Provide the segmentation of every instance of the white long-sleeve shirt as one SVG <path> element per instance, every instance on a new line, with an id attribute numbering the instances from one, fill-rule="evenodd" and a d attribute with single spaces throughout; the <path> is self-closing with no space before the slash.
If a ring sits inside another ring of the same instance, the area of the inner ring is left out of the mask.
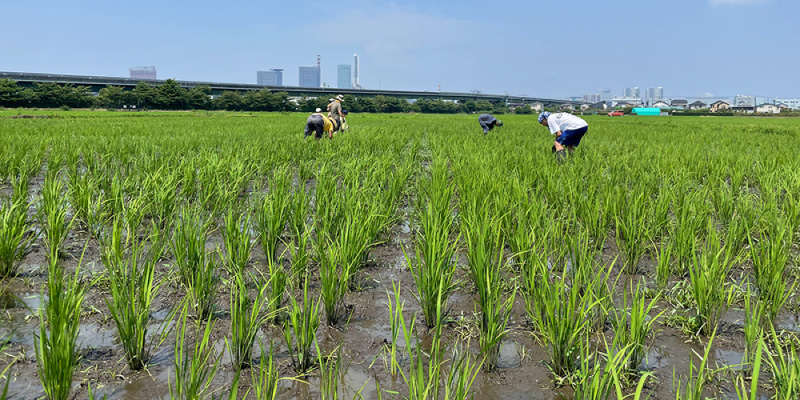
<path id="1" fill-rule="evenodd" d="M 554 113 L 547 118 L 548 126 L 552 134 L 556 134 L 558 132 L 564 132 L 570 130 L 576 130 L 588 126 L 588 124 L 585 120 L 568 113 Z"/>

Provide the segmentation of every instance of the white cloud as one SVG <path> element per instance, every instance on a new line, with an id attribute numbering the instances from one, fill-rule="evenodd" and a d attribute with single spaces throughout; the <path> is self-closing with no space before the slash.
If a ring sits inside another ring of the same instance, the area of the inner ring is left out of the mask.
<path id="1" fill-rule="evenodd" d="M 709 0 L 711 5 L 745 5 L 756 4 L 764 2 L 764 0 Z"/>

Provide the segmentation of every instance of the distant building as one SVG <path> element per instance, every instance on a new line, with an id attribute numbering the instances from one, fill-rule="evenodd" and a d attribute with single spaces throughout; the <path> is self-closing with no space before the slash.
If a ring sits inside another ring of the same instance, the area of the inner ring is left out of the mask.
<path id="1" fill-rule="evenodd" d="M 659 100 L 650 105 L 652 106 L 650 107 L 659 108 L 667 108 L 671 106 L 666 102 L 662 100 Z"/>
<path id="2" fill-rule="evenodd" d="M 611 101 L 613 107 L 636 106 L 641 105 L 641 98 L 637 97 L 624 97 L 620 98 L 615 96 Z"/>
<path id="3" fill-rule="evenodd" d="M 625 87 L 623 96 L 626 98 L 640 98 L 640 92 L 639 87 L 634 87 L 632 88 L 626 88 Z"/>
<path id="4" fill-rule="evenodd" d="M 141 67 L 133 67 L 129 69 L 131 79 L 150 80 L 157 80 L 157 69 L 153 66 L 143 66 Z"/>
<path id="5" fill-rule="evenodd" d="M 356 89 L 361 89 L 362 87 L 360 83 L 360 67 L 359 58 L 357 54 L 358 53 L 354 53 L 353 76 L 353 88 Z"/>
<path id="6" fill-rule="evenodd" d="M 756 100 L 755 96 L 745 95 L 738 95 L 736 96 L 735 96 L 733 105 L 736 106 L 753 106 L 756 104 Z"/>
<path id="7" fill-rule="evenodd" d="M 688 105 L 688 101 L 683 99 L 673 99 L 670 104 L 671 107 L 675 107 L 686 108 Z"/>
<path id="8" fill-rule="evenodd" d="M 664 99 L 663 88 L 664 87 L 657 87 L 655 88 L 648 88 L 647 91 L 647 102 L 650 103 L 655 103 L 656 101 L 660 101 Z"/>
<path id="9" fill-rule="evenodd" d="M 755 107 L 751 105 L 733 105 L 732 107 L 731 105 L 731 110 L 735 112 L 746 113 L 754 113 L 754 111 Z"/>
<path id="10" fill-rule="evenodd" d="M 544 104 L 540 102 L 535 102 L 530 105 L 530 106 L 533 111 L 540 112 L 544 110 Z"/>
<path id="11" fill-rule="evenodd" d="M 268 71 L 257 71 L 257 84 L 261 86 L 283 86 L 283 82 L 282 77 L 283 73 L 283 69 L 271 69 Z"/>
<path id="12" fill-rule="evenodd" d="M 781 108 L 777 105 L 773 104 L 765 103 L 763 104 L 757 105 L 755 111 L 757 113 L 778 114 L 781 112 Z"/>
<path id="13" fill-rule="evenodd" d="M 713 113 L 718 112 L 725 110 L 730 110 L 730 104 L 724 101 L 720 101 L 713 102 L 709 107 L 709 111 Z"/>
<path id="14" fill-rule="evenodd" d="M 794 110 L 800 110 L 800 98 L 775 98 L 774 101 L 777 104 L 783 104 Z"/>
<path id="15" fill-rule="evenodd" d="M 583 102 L 591 104 L 600 102 L 602 100 L 600 94 L 587 94 L 583 96 Z"/>
<path id="16" fill-rule="evenodd" d="M 317 88 L 321 87 L 320 68 L 315 66 L 313 67 L 299 67 L 299 87 L 310 87 Z"/>
<path id="17" fill-rule="evenodd" d="M 688 108 L 691 110 L 695 110 L 704 109 L 706 108 L 706 104 L 704 102 L 700 101 L 696 101 L 688 105 Z"/>
<path id="18" fill-rule="evenodd" d="M 352 79 L 351 80 L 352 74 L 352 69 L 351 65 L 338 65 L 337 69 L 338 83 L 338 88 L 345 89 L 349 89 L 353 88 Z"/>

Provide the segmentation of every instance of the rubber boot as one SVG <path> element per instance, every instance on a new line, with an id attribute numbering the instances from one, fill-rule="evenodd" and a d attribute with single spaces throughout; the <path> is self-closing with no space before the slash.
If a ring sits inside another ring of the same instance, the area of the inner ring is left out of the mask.
<path id="1" fill-rule="evenodd" d="M 556 159 L 559 164 L 563 164 L 566 161 L 567 157 L 566 151 L 564 149 L 557 151 L 555 154 Z"/>

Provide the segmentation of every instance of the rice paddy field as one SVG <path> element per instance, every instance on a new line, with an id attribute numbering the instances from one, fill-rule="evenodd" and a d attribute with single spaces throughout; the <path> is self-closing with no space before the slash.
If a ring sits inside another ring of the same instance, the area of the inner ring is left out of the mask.
<path id="1" fill-rule="evenodd" d="M 767 118 L 641 117 L 585 117 L 591 126 L 578 151 L 560 166 L 551 154 L 552 136 L 530 116 L 505 116 L 505 126 L 483 135 L 475 115 L 350 115 L 351 130 L 330 140 L 303 139 L 304 114 L 57 112 L 0 111 L 0 383 L 2 398 L 107 398 L 540 399 L 800 399 L 800 362 L 797 358 L 800 260 L 800 120 Z"/>

